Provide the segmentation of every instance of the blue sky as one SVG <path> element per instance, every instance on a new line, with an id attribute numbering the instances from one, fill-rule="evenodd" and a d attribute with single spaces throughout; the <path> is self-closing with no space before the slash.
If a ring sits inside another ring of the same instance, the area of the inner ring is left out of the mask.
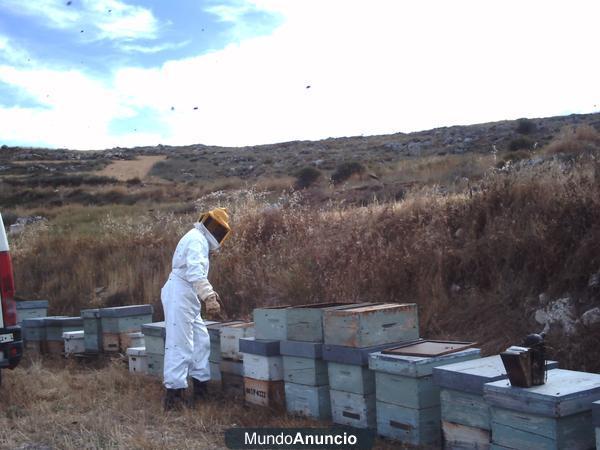
<path id="1" fill-rule="evenodd" d="M 353 0 L 27 0 L 0 1 L 0 144 L 94 149 L 161 144 L 192 144 L 247 145 L 299 139 L 317 139 L 335 136 L 388 133 L 512 118 L 599 111 L 600 100 L 596 23 L 600 11 L 596 1 L 519 1 Z"/>

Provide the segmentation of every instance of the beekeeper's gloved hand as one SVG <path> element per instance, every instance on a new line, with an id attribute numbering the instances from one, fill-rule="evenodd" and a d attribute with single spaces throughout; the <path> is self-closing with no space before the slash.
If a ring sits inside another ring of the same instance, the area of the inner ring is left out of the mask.
<path id="1" fill-rule="evenodd" d="M 203 279 L 194 283 L 194 290 L 199 298 L 204 302 L 207 314 L 211 315 L 218 314 L 221 309 L 220 304 L 220 300 L 218 294 L 213 290 L 212 286 L 207 279 Z"/>
<path id="2" fill-rule="evenodd" d="M 207 314 L 211 315 L 215 315 L 220 314 L 221 310 L 220 300 L 219 296 L 215 291 L 204 300 L 206 308 Z"/>

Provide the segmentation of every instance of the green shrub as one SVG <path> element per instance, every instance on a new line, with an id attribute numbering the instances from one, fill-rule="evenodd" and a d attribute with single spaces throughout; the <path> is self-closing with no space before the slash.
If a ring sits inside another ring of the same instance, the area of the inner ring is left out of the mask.
<path id="1" fill-rule="evenodd" d="M 361 163 L 355 162 L 348 162 L 342 164 L 338 166 L 332 175 L 331 179 L 334 184 L 338 184 L 347 180 L 353 175 L 358 174 L 362 174 L 367 170 Z"/>
<path id="2" fill-rule="evenodd" d="M 509 151 L 525 150 L 529 150 L 533 147 L 533 143 L 529 138 L 525 137 L 518 137 L 511 140 L 508 147 Z"/>
<path id="3" fill-rule="evenodd" d="M 321 171 L 313 167 L 308 166 L 299 170 L 296 175 L 296 181 L 294 185 L 296 189 L 303 189 L 307 188 L 316 182 L 322 175 Z"/>
<path id="4" fill-rule="evenodd" d="M 526 118 L 522 118 L 517 120 L 516 132 L 522 134 L 529 134 L 535 131 L 536 129 L 536 123 L 531 120 Z"/>

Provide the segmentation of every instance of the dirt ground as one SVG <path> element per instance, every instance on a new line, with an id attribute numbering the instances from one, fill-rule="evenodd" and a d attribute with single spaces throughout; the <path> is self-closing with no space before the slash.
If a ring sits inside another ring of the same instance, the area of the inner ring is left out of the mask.
<path id="1" fill-rule="evenodd" d="M 112 177 L 122 181 L 126 181 L 135 178 L 142 180 L 147 177 L 150 170 L 154 164 L 167 158 L 165 155 L 156 155 L 154 156 L 140 156 L 134 160 L 120 160 L 114 161 L 109 165 L 97 173 L 98 175 Z"/>
<path id="2" fill-rule="evenodd" d="M 37 359 L 24 361 L 15 371 L 3 370 L 0 409 L 0 448 L 25 450 L 76 449 L 218 449 L 225 448 L 224 431 L 232 427 L 323 427 L 331 424 L 295 417 L 279 412 L 244 404 L 243 400 L 223 394 L 218 384 L 211 385 L 211 397 L 195 410 L 188 409 L 167 414 L 163 413 L 161 402 L 163 390 L 159 380 L 142 375 L 131 375 L 123 358 L 95 362 L 58 359 Z M 399 449 L 400 445 L 377 439 L 375 449 Z"/>

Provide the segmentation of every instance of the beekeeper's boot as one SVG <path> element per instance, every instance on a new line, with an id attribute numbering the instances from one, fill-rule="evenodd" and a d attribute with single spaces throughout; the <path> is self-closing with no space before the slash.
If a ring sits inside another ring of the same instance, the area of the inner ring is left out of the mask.
<path id="1" fill-rule="evenodd" d="M 191 407 L 195 406 L 201 401 L 206 399 L 208 395 L 208 381 L 200 381 L 192 377 L 193 387 L 193 393 L 191 401 Z"/>
<path id="2" fill-rule="evenodd" d="M 166 389 L 166 393 L 163 402 L 164 412 L 181 409 L 183 401 L 183 394 L 186 389 Z"/>

